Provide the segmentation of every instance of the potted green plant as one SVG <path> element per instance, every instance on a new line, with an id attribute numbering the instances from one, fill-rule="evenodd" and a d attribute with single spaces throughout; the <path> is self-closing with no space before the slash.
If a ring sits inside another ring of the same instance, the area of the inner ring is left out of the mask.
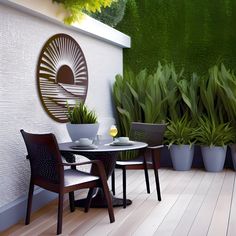
<path id="1" fill-rule="evenodd" d="M 222 103 L 227 115 L 227 119 L 232 122 L 232 126 L 234 126 L 235 132 L 236 135 L 236 76 L 234 72 L 233 71 L 226 68 L 223 63 L 219 67 L 215 67 L 216 72 L 214 73 L 219 76 L 218 77 L 219 91 L 219 95 L 222 99 L 221 98 Z M 230 147 L 232 159 L 234 170 L 236 170 L 236 138 L 233 143 Z"/>
<path id="2" fill-rule="evenodd" d="M 195 132 L 196 129 L 192 121 L 192 120 L 189 119 L 187 115 L 184 115 L 181 119 L 171 120 L 169 120 L 169 124 L 167 125 L 167 129 L 164 136 L 170 150 L 170 153 L 173 166 L 175 170 L 182 171 L 186 171 L 190 169 L 192 165 L 193 158 L 194 152 Z"/>
<path id="3" fill-rule="evenodd" d="M 77 103 L 73 106 L 69 106 L 71 105 L 67 104 L 68 112 L 68 117 L 69 123 L 67 123 L 67 129 L 72 141 L 76 141 L 80 138 L 87 138 L 94 139 L 96 136 L 99 128 L 99 124 L 98 122 L 96 113 L 93 111 L 89 110 L 87 106 L 83 103 Z"/>
<path id="4" fill-rule="evenodd" d="M 197 131 L 196 136 L 197 143 L 201 145 L 201 148 L 204 165 L 207 171 L 214 172 L 219 172 L 223 169 L 225 161 L 226 155 L 227 145 L 232 144 L 235 139 L 235 133 L 233 128 L 228 121 L 228 123 L 219 123 L 214 120 L 207 117 L 208 116 L 204 116 L 199 118 L 198 125 L 199 127 Z"/>

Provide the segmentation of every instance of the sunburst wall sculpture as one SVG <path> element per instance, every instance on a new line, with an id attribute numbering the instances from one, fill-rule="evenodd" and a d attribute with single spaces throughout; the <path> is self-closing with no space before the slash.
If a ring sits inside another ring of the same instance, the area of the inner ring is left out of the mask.
<path id="1" fill-rule="evenodd" d="M 50 116 L 50 117 L 59 122 L 63 123 L 68 121 L 67 116 L 67 103 L 73 107 L 77 101 L 80 102 L 84 102 L 87 96 L 88 82 L 88 73 L 86 61 L 83 53 L 78 43 L 71 37 L 65 34 L 58 34 L 51 37 L 45 44 L 39 57 L 37 69 L 37 77 L 38 89 L 41 101 L 45 109 Z"/>

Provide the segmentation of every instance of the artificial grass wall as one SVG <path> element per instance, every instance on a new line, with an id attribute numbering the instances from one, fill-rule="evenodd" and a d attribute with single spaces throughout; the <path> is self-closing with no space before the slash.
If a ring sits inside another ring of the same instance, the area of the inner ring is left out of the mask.
<path id="1" fill-rule="evenodd" d="M 124 17 L 117 27 L 117 29 L 131 36 L 132 40 L 132 48 L 124 50 L 124 64 L 125 68 L 130 67 L 136 72 L 144 68 L 148 68 L 151 73 L 157 66 L 158 60 L 173 61 L 177 68 L 184 67 L 186 72 L 197 72 L 201 74 L 206 72 L 208 68 L 219 61 L 223 62 L 232 69 L 236 69 L 236 0 L 128 0 Z"/>

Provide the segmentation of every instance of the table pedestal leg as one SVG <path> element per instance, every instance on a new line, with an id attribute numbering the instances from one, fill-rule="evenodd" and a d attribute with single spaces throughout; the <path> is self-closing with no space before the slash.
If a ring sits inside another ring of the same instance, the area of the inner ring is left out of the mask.
<path id="1" fill-rule="evenodd" d="M 96 188 L 94 191 L 94 193 L 91 204 L 91 208 L 107 208 L 107 205 L 105 197 L 101 188 Z M 115 197 L 111 194 L 112 199 L 113 207 L 118 207 L 123 206 L 123 199 L 121 198 L 117 198 Z M 78 207 L 85 207 L 86 201 L 86 197 L 85 199 L 77 200 L 75 202 L 75 206 Z M 132 204 L 132 201 L 128 199 L 126 204 L 128 205 Z"/>
<path id="2" fill-rule="evenodd" d="M 102 153 L 89 153 L 91 154 L 85 153 L 80 153 L 85 156 L 89 159 L 91 160 L 95 160 L 97 159 L 103 162 L 104 167 L 107 178 L 108 180 L 111 175 L 115 167 L 116 161 L 118 157 L 118 152 L 106 152 Z M 103 208 L 107 207 L 106 199 L 105 199 L 103 191 L 101 188 L 95 188 L 94 193 L 91 204 L 91 208 Z M 112 199 L 113 207 L 123 206 L 123 199 L 121 198 L 117 198 L 115 197 L 111 194 Z M 77 200 L 75 202 L 75 206 L 78 207 L 85 207 L 86 203 L 86 197 L 85 199 Z M 72 155 L 73 158 L 73 154 L 66 154 L 64 155 L 69 161 L 73 162 L 75 160 L 70 160 Z M 96 169 L 97 168 L 92 167 L 91 172 L 92 174 L 97 175 L 98 173 Z M 133 204 L 131 200 L 127 199 L 127 201 L 126 205 L 128 205 Z"/>

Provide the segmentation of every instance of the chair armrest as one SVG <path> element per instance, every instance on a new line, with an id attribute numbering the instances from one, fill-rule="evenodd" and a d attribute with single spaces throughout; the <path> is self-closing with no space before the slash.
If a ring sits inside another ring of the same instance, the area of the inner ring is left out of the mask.
<path id="1" fill-rule="evenodd" d="M 98 171 L 98 175 L 101 176 L 99 177 L 105 181 L 106 179 L 106 175 L 103 163 L 99 160 L 90 160 L 90 161 L 78 163 L 67 163 L 63 162 L 62 165 L 65 166 L 77 166 L 81 165 L 92 164 L 96 165 Z"/>
<path id="2" fill-rule="evenodd" d="M 159 149 L 164 147 L 164 145 L 159 145 L 157 146 L 149 146 L 146 148 L 151 149 Z"/>
<path id="3" fill-rule="evenodd" d="M 99 160 L 91 160 L 86 162 L 81 162 L 75 163 L 77 162 L 72 163 L 68 163 L 62 162 L 62 165 L 65 166 L 75 166 L 80 165 L 93 164 L 97 165 L 99 168 L 103 168 L 104 169 L 103 163 Z"/>
<path id="4" fill-rule="evenodd" d="M 93 164 L 93 161 L 88 161 L 86 162 L 82 162 L 78 163 L 74 162 L 72 163 L 68 163 L 62 162 L 62 165 L 65 166 L 76 166 L 80 165 Z"/>

